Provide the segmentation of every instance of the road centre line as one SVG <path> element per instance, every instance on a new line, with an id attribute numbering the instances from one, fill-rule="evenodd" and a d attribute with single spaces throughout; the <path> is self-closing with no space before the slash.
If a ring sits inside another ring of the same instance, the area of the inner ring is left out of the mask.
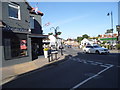
<path id="1" fill-rule="evenodd" d="M 94 75 L 90 77 L 76 85 L 72 88 L 69 90 L 73 90 L 79 87 L 90 80 L 96 77 L 100 74 L 108 70 L 109 69 L 115 65 L 112 65 L 106 68 Z"/>

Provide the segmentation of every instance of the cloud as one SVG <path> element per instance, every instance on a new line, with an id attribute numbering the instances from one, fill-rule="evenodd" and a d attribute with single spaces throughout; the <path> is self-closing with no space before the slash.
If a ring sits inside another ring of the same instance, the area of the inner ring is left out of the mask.
<path id="1" fill-rule="evenodd" d="M 78 20 L 88 17 L 88 15 L 82 15 L 84 16 L 80 16 L 72 17 L 64 20 L 53 22 L 55 23 L 51 23 L 51 25 L 47 27 L 43 28 L 46 29 L 47 29 L 51 27 L 64 25 L 72 22 Z"/>

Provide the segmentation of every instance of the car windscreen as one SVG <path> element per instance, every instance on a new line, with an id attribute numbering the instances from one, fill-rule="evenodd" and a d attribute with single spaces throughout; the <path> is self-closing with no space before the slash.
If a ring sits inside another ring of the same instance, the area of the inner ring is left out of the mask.
<path id="1" fill-rule="evenodd" d="M 94 48 L 91 46 L 86 46 L 86 48 Z"/>
<path id="2" fill-rule="evenodd" d="M 92 46 L 95 48 L 102 48 L 99 46 Z"/>

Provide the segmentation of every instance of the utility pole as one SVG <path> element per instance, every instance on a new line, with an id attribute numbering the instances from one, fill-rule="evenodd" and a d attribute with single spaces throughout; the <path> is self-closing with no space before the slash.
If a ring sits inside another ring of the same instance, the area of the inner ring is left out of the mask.
<path id="1" fill-rule="evenodd" d="M 112 48 L 110 49 L 113 49 L 113 15 L 111 10 L 111 13 L 108 13 L 107 16 L 111 15 L 109 16 L 111 16 L 111 26 L 112 38 Z"/>

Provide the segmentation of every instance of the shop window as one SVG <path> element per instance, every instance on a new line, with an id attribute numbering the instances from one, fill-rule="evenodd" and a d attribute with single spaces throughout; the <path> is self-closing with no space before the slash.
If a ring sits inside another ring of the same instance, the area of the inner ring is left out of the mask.
<path id="1" fill-rule="evenodd" d="M 20 20 L 20 6 L 19 5 L 10 3 L 8 6 L 9 14 L 9 18 Z"/>
<path id="2" fill-rule="evenodd" d="M 4 52 L 5 56 L 5 59 L 10 59 L 17 58 L 21 57 L 26 56 L 28 55 L 27 48 L 27 37 L 25 38 L 21 37 L 23 36 L 17 35 L 12 37 L 6 38 L 4 40 L 4 50 L 5 54 Z"/>

